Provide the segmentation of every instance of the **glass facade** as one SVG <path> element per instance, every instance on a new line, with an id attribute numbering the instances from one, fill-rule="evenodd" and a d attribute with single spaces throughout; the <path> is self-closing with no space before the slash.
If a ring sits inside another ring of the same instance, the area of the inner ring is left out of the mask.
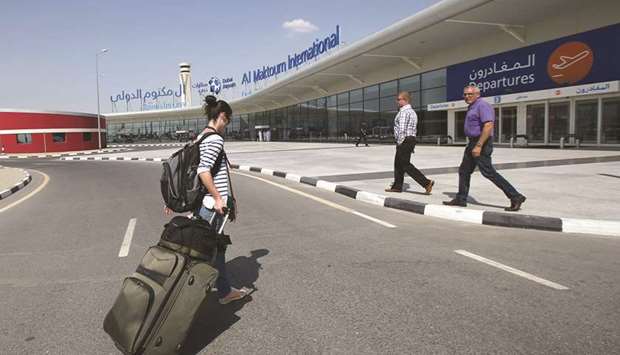
<path id="1" fill-rule="evenodd" d="M 539 104 L 527 105 L 526 114 L 526 133 L 528 138 L 528 142 L 532 143 L 540 143 L 544 142 L 545 120 L 545 103 Z"/>
<path id="2" fill-rule="evenodd" d="M 614 98 L 602 99 L 602 126 L 601 143 L 606 144 L 620 144 L 620 97 Z"/>
<path id="3" fill-rule="evenodd" d="M 455 125 L 454 130 L 455 134 L 454 141 L 457 142 L 461 142 L 466 141 L 466 135 L 465 137 L 464 127 L 465 119 L 467 111 L 459 111 L 455 112 Z"/>
<path id="4" fill-rule="evenodd" d="M 440 69 L 435 71 L 411 76 L 311 100 L 279 109 L 245 115 L 235 115 L 227 130 L 228 134 L 234 138 L 246 140 L 256 140 L 258 136 L 254 129 L 271 130 L 271 140 L 347 141 L 359 137 L 360 127 L 367 127 L 368 139 L 376 141 L 393 141 L 393 122 L 398 110 L 396 98 L 399 91 L 409 91 L 412 97 L 412 105 L 419 117 L 418 135 L 447 135 L 447 115 L 445 111 L 428 112 L 422 108 L 429 104 L 446 101 L 446 69 Z"/>
<path id="5" fill-rule="evenodd" d="M 447 112 L 427 112 L 421 108 L 433 103 L 446 101 L 446 69 L 441 69 L 432 72 L 415 75 L 400 79 L 385 82 L 316 99 L 274 110 L 234 116 L 231 124 L 227 128 L 228 135 L 236 139 L 256 140 L 258 136 L 254 128 L 259 125 L 261 130 L 271 130 L 271 140 L 332 140 L 344 141 L 357 138 L 361 127 L 366 127 L 368 131 L 368 139 L 376 141 L 391 141 L 393 137 L 394 118 L 398 111 L 396 97 L 400 91 L 408 91 L 411 95 L 411 104 L 418 114 L 418 135 L 447 135 Z"/>
<path id="6" fill-rule="evenodd" d="M 347 141 L 356 140 L 362 127 L 366 129 L 369 141 L 393 143 L 393 123 L 398 110 L 396 98 L 399 92 L 405 91 L 410 93 L 412 106 L 418 115 L 417 134 L 420 142 L 436 143 L 438 138 L 446 139 L 449 133 L 454 136 L 454 142 L 461 143 L 465 141 L 463 130 L 464 111 L 426 111 L 427 105 L 447 101 L 447 82 L 446 69 L 439 69 L 309 100 L 271 110 L 234 115 L 227 129 L 227 140 L 258 140 L 267 137 L 275 141 Z M 582 144 L 620 144 L 620 97 L 609 95 L 570 98 L 564 101 L 550 100 L 496 105 L 495 141 L 499 143 L 510 143 L 510 138 L 526 134 L 529 143 L 559 145 L 561 138 L 568 144 L 574 144 L 578 138 Z M 208 123 L 203 115 L 181 119 L 159 117 L 154 121 L 124 123 L 108 122 L 108 134 L 111 142 L 122 142 L 139 140 L 183 140 L 195 133 L 199 133 Z M 454 127 L 448 127 L 448 115 L 454 115 Z"/>
<path id="7" fill-rule="evenodd" d="M 108 121 L 107 128 L 107 133 L 110 138 L 110 142 L 124 142 L 138 140 L 142 139 L 147 140 L 177 140 L 186 137 L 192 133 L 199 133 L 207 124 L 207 119 L 203 116 L 187 119 L 159 119 L 156 121 L 148 121 L 124 123 L 114 123 Z M 230 127 L 234 126 L 237 131 L 241 131 L 245 128 L 241 119 L 231 123 Z"/>
<path id="8" fill-rule="evenodd" d="M 597 143 L 597 132 L 598 100 L 581 100 L 576 102 L 575 123 L 575 135 L 576 139 L 580 139 L 581 143 Z"/>
<path id="9" fill-rule="evenodd" d="M 442 69 L 385 82 L 272 110 L 239 115 L 234 115 L 231 123 L 227 128 L 228 139 L 255 140 L 259 139 L 259 131 L 271 131 L 271 140 L 347 141 L 359 137 L 360 127 L 366 127 L 369 140 L 391 142 L 393 138 L 393 122 L 398 110 L 396 99 L 398 92 L 407 91 L 411 94 L 412 100 L 411 104 L 418 116 L 418 136 L 434 136 L 447 134 L 447 112 L 443 111 L 428 112 L 424 109 L 428 104 L 446 101 L 446 70 Z M 121 141 L 129 136 L 138 139 L 175 139 L 180 131 L 190 131 L 199 132 L 207 123 L 203 116 L 190 119 L 176 120 L 162 120 L 150 122 L 118 123 L 109 123 L 108 132 L 113 141 Z"/>
<path id="10" fill-rule="evenodd" d="M 511 106 L 513 107 L 503 107 L 501 112 L 501 116 L 502 132 L 499 138 L 501 142 L 509 142 L 511 137 L 516 137 L 517 133 L 517 107 Z"/>
<path id="11" fill-rule="evenodd" d="M 568 138 L 569 126 L 570 104 L 569 102 L 560 102 L 558 103 L 550 103 L 548 117 L 549 115 L 549 142 L 558 143 L 563 136 L 566 140 Z"/>

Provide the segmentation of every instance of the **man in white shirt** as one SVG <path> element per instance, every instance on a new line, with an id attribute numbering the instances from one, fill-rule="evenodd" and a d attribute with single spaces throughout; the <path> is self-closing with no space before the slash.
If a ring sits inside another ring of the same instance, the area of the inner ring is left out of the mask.
<path id="1" fill-rule="evenodd" d="M 400 92 L 397 97 L 399 110 L 394 122 L 394 134 L 397 145 L 394 163 L 394 181 L 392 185 L 384 191 L 402 193 L 405 172 L 411 176 L 417 183 L 425 189 L 426 194 L 430 194 L 434 185 L 434 181 L 427 179 L 410 161 L 414 149 L 417 142 L 416 138 L 417 128 L 417 115 L 410 105 L 411 99 L 409 92 Z"/>

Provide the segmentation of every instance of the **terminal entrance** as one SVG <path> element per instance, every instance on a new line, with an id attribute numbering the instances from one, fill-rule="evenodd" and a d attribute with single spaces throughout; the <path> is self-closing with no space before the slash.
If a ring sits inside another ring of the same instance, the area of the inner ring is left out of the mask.
<path id="1" fill-rule="evenodd" d="M 523 145 L 540 145 L 561 146 L 568 145 L 573 146 L 584 145 L 616 145 L 620 144 L 620 96 L 611 94 L 587 98 L 568 98 L 534 101 L 511 104 L 495 105 L 496 124 L 495 129 L 495 143 L 509 144 L 512 140 L 514 144 Z M 453 116 L 448 119 L 450 129 L 456 143 L 465 143 L 464 125 L 466 114 L 466 110 L 461 109 L 453 111 Z"/>
<path id="2" fill-rule="evenodd" d="M 500 143 L 504 143 L 509 142 L 511 137 L 516 137 L 517 133 L 517 108 L 518 107 L 514 106 L 501 107 L 501 115 L 499 119 L 500 124 L 499 128 L 502 134 L 498 135 Z"/>
<path id="3" fill-rule="evenodd" d="M 267 142 L 271 141 L 271 130 L 269 125 L 256 125 L 255 128 L 256 136 L 256 140 L 262 142 Z"/>
<path id="4" fill-rule="evenodd" d="M 507 106 L 503 107 L 495 107 L 495 117 L 496 119 L 494 127 L 494 136 L 495 142 L 502 143 L 509 143 L 511 138 L 512 137 L 516 138 L 517 133 L 517 106 Z M 454 129 L 455 135 L 455 142 L 466 142 L 466 137 L 464 131 L 464 126 L 466 114 L 466 111 L 457 111 L 455 114 L 455 125 Z"/>

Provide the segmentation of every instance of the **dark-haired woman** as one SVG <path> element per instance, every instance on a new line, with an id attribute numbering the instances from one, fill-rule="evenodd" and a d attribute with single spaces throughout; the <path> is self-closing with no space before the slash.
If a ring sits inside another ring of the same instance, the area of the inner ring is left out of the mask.
<path id="1" fill-rule="evenodd" d="M 224 153 L 216 173 L 212 177 L 211 170 L 215 164 L 220 153 L 224 151 L 224 141 L 223 136 L 225 128 L 229 123 L 232 115 L 232 110 L 228 103 L 222 100 L 217 100 L 214 96 L 208 95 L 205 99 L 204 111 L 208 119 L 208 125 L 198 138 L 209 132 L 215 132 L 204 139 L 200 145 L 200 162 L 197 171 L 202 182 L 207 189 L 202 205 L 197 213 L 201 218 L 210 222 L 218 231 L 224 221 L 226 207 L 230 210 L 231 221 L 234 218 L 235 212 L 234 199 L 230 183 L 227 158 Z M 226 304 L 241 299 L 248 295 L 250 290 L 246 288 L 238 289 L 231 287 L 226 270 L 225 257 L 226 247 L 218 248 L 215 266 L 219 273 L 216 285 L 220 304 Z"/>
<path id="2" fill-rule="evenodd" d="M 213 134 L 204 139 L 200 146 L 200 163 L 198 169 L 198 173 L 208 192 L 204 198 L 203 204 L 198 212 L 201 218 L 211 222 L 218 231 L 224 220 L 224 209 L 229 207 L 231 219 L 234 219 L 234 200 L 230 183 L 228 164 L 225 153 L 221 161 L 220 166 L 214 176 L 211 175 L 211 169 L 214 165 L 220 152 L 224 152 L 224 141 L 223 136 L 225 128 L 230 122 L 232 114 L 232 110 L 228 103 L 222 100 L 218 100 L 210 95 L 205 98 L 205 113 L 208 118 L 208 125 L 202 133 L 203 134 L 213 130 L 218 134 Z M 224 304 L 241 299 L 250 294 L 247 288 L 238 289 L 231 287 L 226 271 L 225 258 L 225 247 L 218 250 L 216 264 L 219 274 L 216 284 L 220 304 Z"/>

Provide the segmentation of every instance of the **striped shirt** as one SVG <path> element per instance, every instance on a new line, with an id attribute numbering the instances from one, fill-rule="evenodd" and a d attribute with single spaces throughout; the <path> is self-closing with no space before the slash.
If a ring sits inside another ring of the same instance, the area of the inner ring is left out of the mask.
<path id="1" fill-rule="evenodd" d="M 200 145 L 200 163 L 197 169 L 197 173 L 210 172 L 216 161 L 219 154 L 224 148 L 224 139 L 218 134 L 212 134 L 202 141 Z M 226 205 L 228 193 L 229 195 L 227 161 L 223 157 L 219 169 L 213 178 L 214 183 L 217 190 L 222 198 L 224 205 Z M 207 208 L 212 209 L 214 205 L 214 200 L 211 194 L 207 192 L 203 200 L 203 205 Z"/>
<path id="2" fill-rule="evenodd" d="M 417 115 L 409 103 L 400 108 L 399 112 L 396 116 L 394 122 L 394 134 L 397 144 L 401 144 L 407 136 L 416 136 L 417 130 Z"/>

